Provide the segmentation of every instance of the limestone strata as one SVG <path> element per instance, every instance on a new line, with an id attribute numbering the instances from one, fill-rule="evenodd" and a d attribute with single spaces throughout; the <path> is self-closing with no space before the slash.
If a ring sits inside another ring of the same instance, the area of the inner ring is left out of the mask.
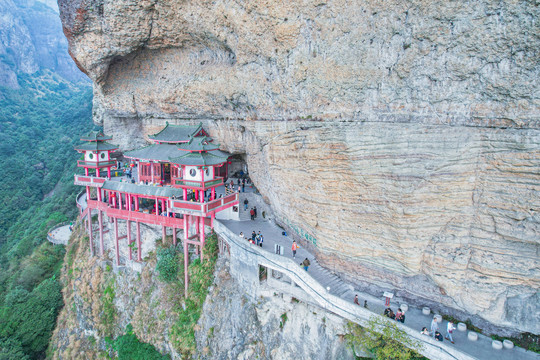
<path id="1" fill-rule="evenodd" d="M 145 136 L 163 127 L 165 123 L 204 122 L 225 150 L 245 155 L 253 180 L 283 223 L 314 240 L 322 261 L 351 278 L 422 301 L 427 299 L 480 317 L 496 325 L 536 333 L 540 332 L 539 303 L 540 115 L 538 79 L 539 9 L 533 2 L 452 1 L 381 1 L 354 2 L 322 0 L 298 2 L 248 1 L 120 1 L 60 0 L 60 12 L 73 57 L 94 81 L 94 118 L 125 150 L 141 145 Z"/>

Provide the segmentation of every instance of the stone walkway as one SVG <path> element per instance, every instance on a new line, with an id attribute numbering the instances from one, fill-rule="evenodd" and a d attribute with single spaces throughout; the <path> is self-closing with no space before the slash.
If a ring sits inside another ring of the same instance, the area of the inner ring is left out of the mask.
<path id="1" fill-rule="evenodd" d="M 346 283 L 327 269 L 320 266 L 313 255 L 303 248 L 298 248 L 295 261 L 299 263 L 307 257 L 311 263 L 308 271 L 311 276 L 332 293 L 346 300 L 353 302 L 356 293 L 359 297 L 360 304 L 367 300 L 369 309 L 376 314 L 382 314 L 385 308 L 383 298 L 377 298 L 368 294 L 355 290 L 353 285 Z M 451 345 L 468 354 L 479 359 L 500 360 L 516 359 L 539 360 L 540 355 L 520 348 L 496 350 L 492 348 L 491 338 L 478 334 L 478 341 L 469 341 L 467 335 L 468 331 L 463 332 L 455 330 L 453 334 L 455 344 Z M 291 248 L 292 238 L 282 235 L 282 229 L 272 222 L 263 220 L 259 217 L 255 220 L 238 221 L 230 220 L 221 220 L 221 222 L 236 234 L 243 232 L 245 237 L 250 237 L 253 229 L 257 234 L 260 230 L 264 237 L 263 249 L 274 253 L 276 243 L 284 248 L 284 256 L 292 259 L 292 252 Z M 409 306 L 406 316 L 405 325 L 420 332 L 423 326 L 429 328 L 434 314 L 422 315 L 422 309 Z M 445 337 L 447 322 L 443 320 L 439 325 L 440 332 Z M 396 312 L 400 304 L 392 301 L 390 307 Z M 444 342 L 449 345 L 445 338 Z"/>
<path id="2" fill-rule="evenodd" d="M 68 245 L 68 241 L 71 235 L 71 232 L 69 228 L 71 226 L 67 225 L 64 225 L 53 230 L 48 233 L 48 239 L 51 243 L 56 244 Z"/>

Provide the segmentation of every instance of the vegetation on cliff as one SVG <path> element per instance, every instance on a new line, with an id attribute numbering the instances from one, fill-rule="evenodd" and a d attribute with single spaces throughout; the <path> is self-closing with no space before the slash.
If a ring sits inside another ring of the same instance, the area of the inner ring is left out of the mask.
<path id="1" fill-rule="evenodd" d="M 208 290 L 213 281 L 213 275 L 218 255 L 217 237 L 214 233 L 206 239 L 204 250 L 204 261 L 202 262 L 198 259 L 194 260 L 189 266 L 188 270 L 189 278 L 189 288 L 188 295 L 185 299 L 184 307 L 178 310 L 179 314 L 178 318 L 171 330 L 171 336 L 175 349 L 187 357 L 196 351 L 195 330 L 195 326 L 200 318 L 204 302 L 208 293 Z"/>
<path id="2" fill-rule="evenodd" d="M 73 201 L 78 190 L 73 184 L 72 176 L 77 155 L 72 149 L 79 136 L 90 129 L 92 89 L 86 85 L 75 85 L 48 71 L 42 71 L 32 75 L 22 75 L 18 77 L 19 89 L 2 88 L 0 98 L 0 163 L 3 177 L 0 189 L 0 279 L 0 357 L 15 358 L 39 358 L 43 356 L 56 321 L 57 314 L 62 306 L 61 285 L 57 279 L 65 252 L 63 246 L 54 246 L 46 241 L 48 229 L 57 223 L 75 218 L 77 211 Z"/>
<path id="3" fill-rule="evenodd" d="M 395 323 L 380 316 L 372 316 L 365 327 L 349 322 L 347 325 L 348 331 L 346 338 L 349 344 L 354 348 L 358 348 L 367 353 L 373 358 L 383 360 L 389 359 L 398 360 L 419 360 L 426 359 L 416 352 L 422 348 L 422 343 L 412 339 L 404 332 L 397 327 Z"/>

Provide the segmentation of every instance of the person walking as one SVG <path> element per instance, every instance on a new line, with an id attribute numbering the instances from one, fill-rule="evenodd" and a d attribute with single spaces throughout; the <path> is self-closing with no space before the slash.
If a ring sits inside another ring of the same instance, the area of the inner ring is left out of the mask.
<path id="1" fill-rule="evenodd" d="M 256 236 L 257 236 L 255 231 L 252 231 L 251 238 L 253 242 L 254 244 L 256 240 Z"/>
<path id="2" fill-rule="evenodd" d="M 245 186 L 246 182 L 245 178 L 243 179 L 242 180 L 242 192 L 245 192 Z"/>
<path id="3" fill-rule="evenodd" d="M 453 331 L 457 328 L 455 328 L 453 322 L 449 321 L 447 325 L 447 332 L 446 339 L 450 341 L 453 345 L 454 343 L 452 335 Z"/>
<path id="4" fill-rule="evenodd" d="M 292 247 L 293 258 L 295 258 L 297 249 L 298 249 L 298 246 L 295 240 L 293 240 Z"/>
<path id="5" fill-rule="evenodd" d="M 432 322 L 431 323 L 430 332 L 431 336 L 435 337 L 435 333 L 439 331 L 439 327 L 438 324 L 437 319 L 434 315 Z"/>
<path id="6" fill-rule="evenodd" d="M 251 220 L 254 220 L 255 218 L 255 212 L 253 208 L 251 208 L 250 212 Z"/>
<path id="7" fill-rule="evenodd" d="M 249 202 L 247 198 L 244 200 L 244 210 L 246 211 L 248 207 L 248 204 Z"/>
<path id="8" fill-rule="evenodd" d="M 360 305 L 358 295 L 356 294 L 354 298 L 354 302 L 356 305 Z"/>
<path id="9" fill-rule="evenodd" d="M 306 259 L 305 257 L 305 259 L 302 263 L 303 266 L 305 271 L 308 271 L 308 267 L 310 266 L 310 262 L 307 257 Z"/>
<path id="10" fill-rule="evenodd" d="M 253 209 L 254 211 L 254 218 L 257 218 L 257 209 L 255 205 Z"/>
<path id="11" fill-rule="evenodd" d="M 259 231 L 257 237 L 257 246 L 258 244 L 261 248 L 262 247 L 263 241 L 263 236 L 261 232 L 262 231 Z"/>

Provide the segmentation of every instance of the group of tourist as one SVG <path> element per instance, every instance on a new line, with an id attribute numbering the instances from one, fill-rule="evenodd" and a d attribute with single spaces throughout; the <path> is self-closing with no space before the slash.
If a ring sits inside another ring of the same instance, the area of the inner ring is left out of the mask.
<path id="1" fill-rule="evenodd" d="M 234 180 L 231 180 L 230 183 L 226 184 L 226 188 L 233 192 L 235 191 L 235 189 L 239 192 L 245 192 L 245 187 L 247 182 L 248 185 L 250 183 L 250 179 L 245 177 L 241 179 L 239 177 L 237 180 L 237 187 L 235 188 Z"/>
<path id="2" fill-rule="evenodd" d="M 443 341 L 443 337 L 439 330 L 438 321 L 437 316 L 434 316 L 431 323 L 430 330 L 429 330 L 425 327 L 423 327 L 421 333 L 422 335 L 433 336 L 436 340 L 441 341 Z M 454 343 L 453 337 L 452 335 L 454 330 L 456 330 L 452 321 L 448 321 L 447 328 L 447 333 L 445 338 L 451 342 L 453 345 Z"/>
<path id="3" fill-rule="evenodd" d="M 400 307 L 397 311 L 398 312 L 394 313 L 393 310 L 389 307 L 385 309 L 383 315 L 399 322 L 404 323 L 405 319 L 405 314 Z"/>
<path id="4" fill-rule="evenodd" d="M 251 237 L 246 237 L 242 231 L 239 235 L 241 239 L 246 240 L 252 244 L 254 244 L 261 247 L 263 246 L 264 238 L 264 237 L 260 230 L 257 234 L 255 231 L 252 231 Z"/>

